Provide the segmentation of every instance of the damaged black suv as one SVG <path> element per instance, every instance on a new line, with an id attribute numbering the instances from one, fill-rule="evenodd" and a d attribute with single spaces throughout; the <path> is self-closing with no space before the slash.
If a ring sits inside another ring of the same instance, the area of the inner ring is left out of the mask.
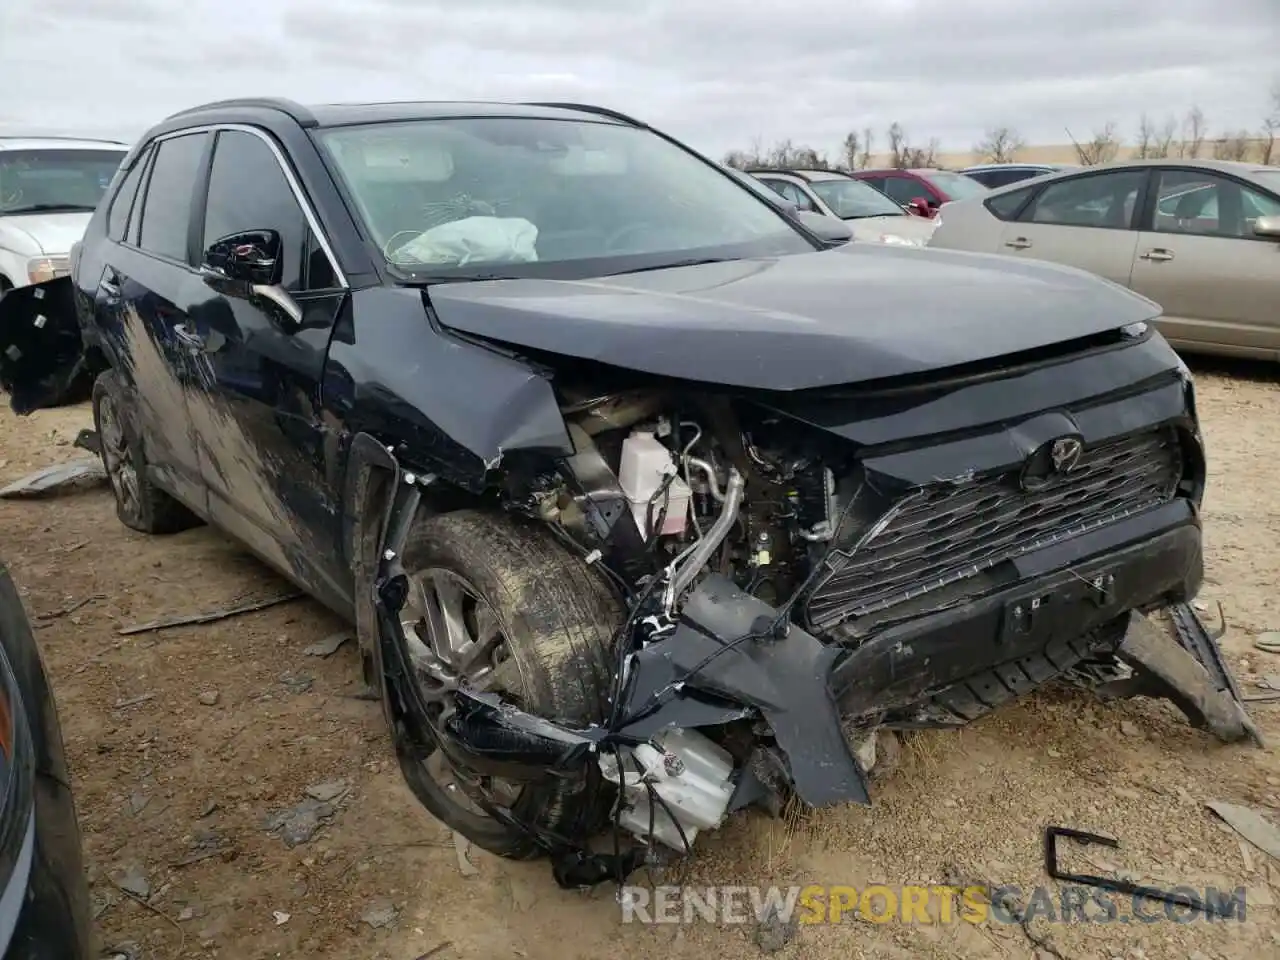
<path id="1" fill-rule="evenodd" d="M 510 857 L 552 852 L 562 884 L 621 875 L 649 851 L 686 851 L 697 834 L 747 804 L 865 802 L 877 746 L 898 729 L 962 724 L 1057 677 L 1088 681 L 1112 691 L 1167 696 L 1226 740 L 1252 732 L 1216 646 L 1184 613 L 1202 578 L 1199 504 L 1206 470 L 1188 370 L 1150 324 L 1159 307 L 1115 285 L 1068 268 L 961 253 L 830 242 L 710 161 L 639 121 L 601 108 L 568 104 L 389 104 L 304 107 L 275 99 L 214 103 L 167 118 L 131 149 L 73 257 L 73 276 L 11 293 L 0 304 L 0 377 L 20 412 L 44 405 L 90 379 L 101 449 L 124 524 L 157 534 L 209 520 L 357 626 L 367 682 L 380 693 L 406 778 L 429 811 L 482 846 Z M 587 841 L 609 827 L 627 842 L 608 855 L 590 855 Z M 1181 630 L 1157 632 L 1144 615 L 1173 605 Z"/>

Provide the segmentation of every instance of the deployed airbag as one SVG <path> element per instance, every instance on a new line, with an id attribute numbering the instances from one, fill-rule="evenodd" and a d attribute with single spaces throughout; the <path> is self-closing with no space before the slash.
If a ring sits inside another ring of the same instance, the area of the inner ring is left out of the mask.
<path id="1" fill-rule="evenodd" d="M 462 266 L 475 263 L 518 263 L 533 262 L 538 259 L 536 249 L 537 227 L 527 219 L 486 216 L 472 216 L 430 228 L 398 248 L 392 255 L 397 262 Z"/>

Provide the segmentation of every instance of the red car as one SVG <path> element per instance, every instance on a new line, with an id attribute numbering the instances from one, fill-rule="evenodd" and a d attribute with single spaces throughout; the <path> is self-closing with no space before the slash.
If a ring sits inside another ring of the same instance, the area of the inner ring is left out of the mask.
<path id="1" fill-rule="evenodd" d="M 975 179 L 957 172 L 934 169 L 898 169 L 891 168 L 851 171 L 850 176 L 866 181 L 914 214 L 932 218 L 943 203 L 968 198 L 990 192 L 988 188 Z"/>

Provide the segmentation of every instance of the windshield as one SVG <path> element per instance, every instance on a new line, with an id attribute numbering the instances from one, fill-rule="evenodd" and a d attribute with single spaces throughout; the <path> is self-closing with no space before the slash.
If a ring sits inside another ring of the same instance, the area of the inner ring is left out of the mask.
<path id="1" fill-rule="evenodd" d="M 316 134 L 393 273 L 405 280 L 525 276 L 588 277 L 710 260 L 776 256 L 815 250 L 815 246 L 771 205 L 727 174 L 648 130 L 613 123 L 535 118 L 457 118 L 332 128 Z"/>
<path id="2" fill-rule="evenodd" d="M 953 200 L 960 200 L 989 193 L 991 189 L 969 176 L 957 173 L 945 171 L 937 171 L 927 175 L 928 179 Z"/>
<path id="3" fill-rule="evenodd" d="M 94 211 L 127 151 L 121 150 L 75 149 L 0 150 L 0 215 L 46 212 Z"/>
<path id="4" fill-rule="evenodd" d="M 907 216 L 904 210 L 884 194 L 865 182 L 856 180 L 832 180 L 810 181 L 809 187 L 841 219 L 854 219 L 879 216 Z"/>

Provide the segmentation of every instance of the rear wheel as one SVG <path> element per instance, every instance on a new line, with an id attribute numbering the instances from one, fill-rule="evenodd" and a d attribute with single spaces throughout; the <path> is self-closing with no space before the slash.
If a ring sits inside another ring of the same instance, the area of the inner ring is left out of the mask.
<path id="1" fill-rule="evenodd" d="M 173 533 L 198 525 L 201 521 L 182 504 L 148 480 L 145 455 L 139 435 L 129 415 L 124 391 L 114 370 L 108 370 L 101 373 L 94 382 L 92 400 L 95 428 L 99 437 L 102 461 L 116 502 L 117 515 L 125 526 L 149 534 Z"/>
<path id="2" fill-rule="evenodd" d="M 452 693 L 461 684 L 498 693 L 526 711 L 571 725 L 602 721 L 612 674 L 609 650 L 623 613 L 607 584 L 545 531 L 530 522 L 468 509 L 420 521 L 405 550 L 404 563 L 410 579 L 410 596 L 400 615 L 406 646 L 402 653 L 427 716 L 410 718 L 416 727 L 440 725 L 452 709 Z M 521 859 L 536 855 L 539 849 L 525 833 L 489 816 L 476 798 L 509 808 L 519 817 L 564 835 L 580 834 L 597 826 L 598 803 L 592 792 L 562 779 L 521 785 L 488 778 L 471 778 L 450 766 L 439 749 L 404 762 L 411 766 L 405 772 L 420 800 L 435 817 L 477 845 L 499 855 Z"/>

